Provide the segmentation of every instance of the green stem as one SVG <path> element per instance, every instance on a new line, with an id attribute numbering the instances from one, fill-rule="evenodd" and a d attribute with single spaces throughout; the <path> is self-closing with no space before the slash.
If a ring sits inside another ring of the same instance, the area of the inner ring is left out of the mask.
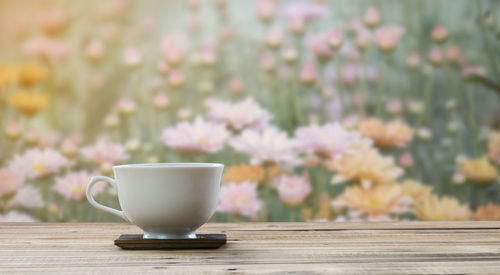
<path id="1" fill-rule="evenodd" d="M 488 39 L 485 26 L 484 27 L 483 13 L 482 0 L 476 0 L 479 16 L 480 33 L 485 45 L 485 49 L 491 63 L 491 66 L 495 72 L 498 78 L 499 76 L 500 78 L 500 70 L 498 66 L 497 59 L 498 59 L 493 53 L 489 42 Z"/>
<path id="2" fill-rule="evenodd" d="M 425 83 L 424 94 L 424 110 L 420 115 L 420 117 L 417 124 L 419 129 L 422 125 L 424 124 L 422 123 L 427 122 L 427 121 L 430 116 L 430 114 L 432 111 L 431 103 L 432 91 L 433 82 L 434 72 L 431 72 L 427 79 L 427 82 Z"/>
<path id="3" fill-rule="evenodd" d="M 384 54 L 383 66 L 382 67 L 379 86 L 378 89 L 376 101 L 376 112 L 375 112 L 378 117 L 382 117 L 383 109 L 383 94 L 385 89 L 387 74 L 389 62 L 390 55 L 388 54 Z"/>
<path id="4" fill-rule="evenodd" d="M 475 157 L 478 150 L 478 138 L 477 127 L 475 117 L 475 97 L 474 93 L 470 88 L 467 92 L 469 101 L 469 106 L 468 119 L 470 130 L 471 135 L 472 133 L 473 145 L 473 153 Z"/>
<path id="5" fill-rule="evenodd" d="M 347 107 L 345 103 L 345 98 L 343 85 L 342 80 L 342 73 L 341 68 L 340 57 L 338 56 L 336 57 L 335 58 L 335 62 L 337 78 L 336 79 L 337 88 L 337 92 L 341 106 L 341 117 L 342 119 L 342 114 L 347 113 L 343 110 Z"/>

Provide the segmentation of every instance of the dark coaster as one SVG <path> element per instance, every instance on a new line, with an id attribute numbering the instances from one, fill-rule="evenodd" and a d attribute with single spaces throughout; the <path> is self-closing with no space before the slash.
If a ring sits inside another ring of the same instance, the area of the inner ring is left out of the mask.
<path id="1" fill-rule="evenodd" d="M 197 234 L 197 239 L 143 239 L 143 235 L 139 234 L 125 234 L 119 236 L 114 242 L 115 245 L 123 249 L 130 250 L 164 250 L 187 249 L 215 249 L 220 247 L 226 243 L 228 237 L 224 234 Z"/>

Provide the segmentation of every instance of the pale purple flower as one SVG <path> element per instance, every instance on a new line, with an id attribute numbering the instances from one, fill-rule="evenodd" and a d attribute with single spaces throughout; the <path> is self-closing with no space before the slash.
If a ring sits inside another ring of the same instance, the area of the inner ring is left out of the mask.
<path id="1" fill-rule="evenodd" d="M 312 189 L 308 174 L 305 173 L 301 175 L 291 175 L 293 176 L 283 175 L 279 176 L 273 180 L 273 184 L 276 186 L 280 199 L 286 204 L 290 206 L 294 206 L 303 202 L 306 197 L 311 193 Z"/>
<path id="2" fill-rule="evenodd" d="M 277 2 L 273 0 L 259 0 L 257 1 L 256 2 L 256 11 L 258 16 L 262 21 L 267 22 L 271 20 L 274 16 L 276 11 Z"/>
<path id="3" fill-rule="evenodd" d="M 234 138 L 230 141 L 230 145 L 237 151 L 250 156 L 253 163 L 261 164 L 266 163 L 281 163 L 293 165 L 298 163 L 296 152 L 297 144 L 295 140 L 289 138 L 286 133 L 279 130 L 273 127 L 269 127 L 260 132 L 248 129 L 244 131 L 238 136 Z"/>
<path id="4" fill-rule="evenodd" d="M 18 212 L 19 211 L 11 211 L 5 215 L 0 215 L 0 222 L 37 222 L 39 221 L 30 216 L 26 214 Z"/>
<path id="5" fill-rule="evenodd" d="M 26 185 L 21 188 L 15 195 L 9 203 L 9 206 L 16 207 L 35 208 L 39 208 L 43 206 L 44 204 L 40 191 L 36 188 L 30 185 Z"/>
<path id="6" fill-rule="evenodd" d="M 320 155 L 337 159 L 342 157 L 343 153 L 347 150 L 350 145 L 362 139 L 361 135 L 357 132 L 345 130 L 339 123 L 329 123 L 322 126 L 314 125 L 301 127 L 296 130 L 295 134 L 298 141 L 300 150 L 304 152 L 320 154 Z"/>
<path id="7" fill-rule="evenodd" d="M 376 7 L 370 7 L 366 12 L 364 16 L 364 22 L 367 26 L 371 28 L 377 26 L 380 22 L 380 15 L 378 9 L 374 8 Z"/>
<path id="8" fill-rule="evenodd" d="M 292 20 L 296 18 L 299 18 L 307 22 L 318 20 L 323 18 L 329 15 L 329 10 L 325 5 L 308 2 L 294 2 L 289 4 L 288 4 L 281 8 L 280 14 L 289 20 Z"/>
<path id="9" fill-rule="evenodd" d="M 135 102 L 129 98 L 123 97 L 124 98 L 120 98 L 116 104 L 116 107 L 115 107 L 118 113 L 124 115 L 129 115 L 135 112 L 137 108 L 137 106 Z"/>
<path id="10" fill-rule="evenodd" d="M 30 179 L 43 177 L 58 173 L 60 170 L 68 165 L 68 161 L 60 152 L 50 148 L 42 149 L 36 148 L 27 150 L 24 154 L 20 155 L 15 155 L 13 159 L 9 164 L 8 168 L 21 174 Z"/>
<path id="11" fill-rule="evenodd" d="M 306 45 L 308 46 L 318 59 L 323 60 L 327 60 L 333 57 L 334 53 L 332 49 L 329 44 L 329 38 L 328 33 L 321 33 L 323 34 L 319 34 L 309 37 L 306 41 Z"/>
<path id="12" fill-rule="evenodd" d="M 161 51 L 164 58 L 170 65 L 175 66 L 181 63 L 185 56 L 186 52 L 186 47 L 184 46 L 184 42 L 181 33 L 170 33 L 165 35 L 162 41 L 161 46 Z"/>
<path id="13" fill-rule="evenodd" d="M 90 180 L 93 174 L 89 173 L 86 171 L 82 171 L 78 172 L 73 172 L 68 174 L 63 177 L 56 178 L 56 184 L 51 188 L 56 192 L 68 200 L 74 200 L 79 201 L 85 198 L 86 194 L 86 187 Z M 103 182 L 101 182 L 93 186 L 92 193 L 95 195 L 103 191 L 105 186 Z"/>
<path id="14" fill-rule="evenodd" d="M 177 150 L 195 152 L 213 153 L 222 149 L 230 137 L 230 133 L 223 124 L 213 122 L 205 121 L 202 117 L 198 116 L 194 122 L 182 122 L 173 127 L 166 128 L 163 132 L 162 136 L 162 140 L 164 144 Z"/>
<path id="15" fill-rule="evenodd" d="M 27 41 L 23 44 L 22 49 L 23 53 L 28 56 L 37 58 L 47 62 L 52 63 L 57 62 L 65 58 L 68 54 L 68 47 L 66 43 L 55 39 L 49 38 L 42 36 L 37 36 L 39 37 L 34 37 Z"/>
<path id="16" fill-rule="evenodd" d="M 268 46 L 272 48 L 276 48 L 280 46 L 283 40 L 283 35 L 282 30 L 276 27 L 271 27 L 268 31 L 266 38 L 266 42 Z"/>
<path id="17" fill-rule="evenodd" d="M 261 107 L 253 98 L 250 97 L 244 100 L 234 103 L 221 100 L 213 100 L 208 103 L 208 108 L 207 117 L 212 120 L 223 123 L 232 129 L 239 131 L 248 128 L 257 128 L 259 129 L 265 127 L 269 122 L 272 116 L 269 112 Z"/>
<path id="18" fill-rule="evenodd" d="M 114 165 L 127 160 L 130 156 L 126 153 L 126 149 L 122 145 L 103 140 L 98 140 L 94 145 L 83 147 L 80 151 L 83 156 L 97 164 L 102 165 Z"/>
<path id="19" fill-rule="evenodd" d="M 220 192 L 220 198 L 219 203 L 217 209 L 218 212 L 227 212 L 227 213 L 239 215 L 251 218 L 255 218 L 258 212 L 263 206 L 263 202 L 258 198 L 257 191 L 257 183 L 255 182 L 246 181 L 241 183 L 227 183 L 222 185 Z"/>

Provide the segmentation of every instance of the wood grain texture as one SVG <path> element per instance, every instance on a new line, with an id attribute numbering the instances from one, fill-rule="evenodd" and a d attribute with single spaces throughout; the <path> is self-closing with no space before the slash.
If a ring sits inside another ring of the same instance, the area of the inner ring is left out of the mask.
<path id="1" fill-rule="evenodd" d="M 206 224 L 197 233 L 222 233 L 227 235 L 227 244 L 217 250 L 180 250 L 168 251 L 122 250 L 112 243 L 121 234 L 136 234 L 142 232 L 133 225 L 118 223 L 0 223 L 0 274 L 8 272 L 28 273 L 37 272 L 54 273 L 58 272 L 93 273 L 163 273 L 167 272 L 190 273 L 255 273 L 272 272 L 325 273 L 343 274 L 351 273 L 386 274 L 400 273 L 405 274 L 427 273 L 466 274 L 500 274 L 500 222 L 399 222 L 395 223 L 252 223 Z"/>

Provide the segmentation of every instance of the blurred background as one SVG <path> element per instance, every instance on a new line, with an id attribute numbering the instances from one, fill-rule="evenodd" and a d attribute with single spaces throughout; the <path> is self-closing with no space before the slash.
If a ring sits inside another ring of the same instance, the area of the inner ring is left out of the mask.
<path id="1" fill-rule="evenodd" d="M 90 207 L 85 197 L 86 184 L 92 175 L 112 175 L 112 166 L 127 163 L 180 162 L 219 162 L 225 164 L 219 207 L 212 221 L 305 221 L 500 220 L 499 166 L 500 158 L 500 2 L 483 0 L 391 1 L 284 1 L 272 0 L 250 1 L 237 0 L 145 1 L 35 1 L 0 1 L 0 130 L 0 221 L 116 221 L 120 219 Z M 101 204 L 119 207 L 115 191 L 103 183 L 93 190 Z"/>

